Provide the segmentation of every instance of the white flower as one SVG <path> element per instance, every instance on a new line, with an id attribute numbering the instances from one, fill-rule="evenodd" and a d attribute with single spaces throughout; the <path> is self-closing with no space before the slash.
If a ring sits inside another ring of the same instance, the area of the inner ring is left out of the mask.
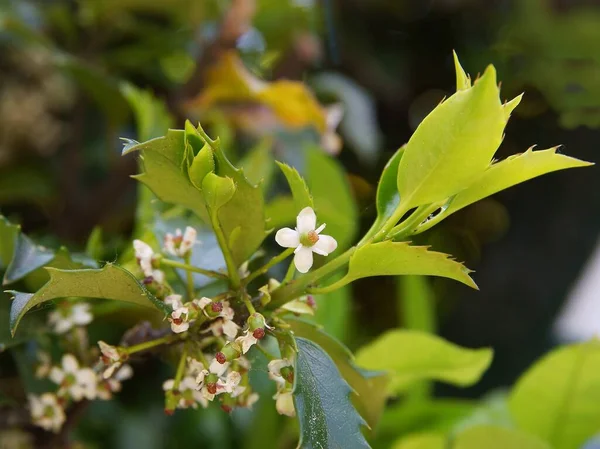
<path id="1" fill-rule="evenodd" d="M 246 388 L 238 385 L 241 381 L 242 377 L 240 373 L 235 371 L 230 371 L 225 379 L 219 379 L 217 382 L 217 394 L 225 392 L 232 394 L 232 397 L 235 397 L 242 393 Z"/>
<path id="2" fill-rule="evenodd" d="M 205 409 L 208 405 L 209 399 L 200 391 L 198 391 L 195 379 L 190 376 L 184 376 L 181 380 L 177 390 L 180 394 L 180 398 L 177 407 L 183 409 L 191 407 L 196 409 L 199 403 Z M 173 390 L 175 385 L 174 379 L 169 379 L 163 383 L 163 390 L 166 391 Z"/>
<path id="3" fill-rule="evenodd" d="M 337 242 L 333 237 L 319 234 L 325 227 L 325 223 L 316 228 L 317 219 L 312 207 L 306 207 L 301 211 L 297 217 L 297 225 L 295 230 L 288 228 L 283 228 L 277 231 L 275 238 L 277 243 L 281 246 L 288 248 L 296 248 L 295 252 L 294 263 L 297 269 L 301 273 L 307 273 L 312 266 L 313 262 L 313 252 L 325 256 L 334 251 L 337 247 Z"/>
<path id="4" fill-rule="evenodd" d="M 103 363 L 107 366 L 102 376 L 106 379 L 112 376 L 116 369 L 120 367 L 122 363 L 122 357 L 117 347 L 109 345 L 103 341 L 98 341 L 98 345 L 99 345 L 102 356 L 101 358 Z"/>
<path id="5" fill-rule="evenodd" d="M 97 399 L 108 400 L 112 399 L 112 394 L 121 391 L 122 387 L 122 382 L 129 379 L 133 376 L 133 370 L 130 365 L 126 364 L 121 366 L 121 368 L 116 371 L 113 376 L 107 379 L 103 378 L 98 379 L 97 395 Z"/>
<path id="6" fill-rule="evenodd" d="M 58 433 L 66 419 L 65 413 L 58 400 L 57 396 L 51 393 L 45 393 L 40 396 L 30 395 L 29 397 L 29 401 L 33 423 L 38 426 L 48 431 L 52 431 Z"/>
<path id="7" fill-rule="evenodd" d="M 258 393 L 254 392 L 253 392 L 246 398 L 243 404 L 240 404 L 243 406 L 251 409 L 254 404 L 258 401 L 260 397 Z"/>
<path id="8" fill-rule="evenodd" d="M 175 235 L 167 233 L 164 240 L 164 248 L 166 252 L 174 256 L 181 257 L 185 257 L 195 244 L 196 244 L 197 232 L 193 227 L 187 226 L 183 235 L 180 229 L 176 229 Z"/>
<path id="9" fill-rule="evenodd" d="M 244 335 L 239 337 L 235 340 L 242 348 L 242 353 L 245 354 L 249 351 L 249 349 L 259 341 L 255 336 L 254 338 L 253 332 L 248 329 L 248 330 L 245 331 Z"/>
<path id="10" fill-rule="evenodd" d="M 343 143 L 340 137 L 336 132 L 336 129 L 344 116 L 344 108 L 342 104 L 338 103 L 329 106 L 325 108 L 326 122 L 326 130 L 322 136 L 321 141 L 321 145 L 325 151 L 334 156 L 340 152 Z"/>
<path id="11" fill-rule="evenodd" d="M 94 319 L 90 311 L 90 305 L 85 303 L 70 304 L 66 303 L 60 305 L 57 309 L 49 313 L 48 318 L 48 323 L 52 326 L 54 331 L 58 334 L 63 334 L 76 326 L 84 326 L 88 324 Z"/>
<path id="12" fill-rule="evenodd" d="M 292 417 L 296 415 L 293 399 L 292 391 L 282 389 L 277 392 L 273 397 L 276 401 L 276 409 L 278 413 L 284 415 Z"/>
<path id="13" fill-rule="evenodd" d="M 233 320 L 234 316 L 234 310 L 230 306 L 228 301 L 224 300 L 221 301 L 222 309 L 219 313 L 216 319 L 211 322 L 208 329 L 216 336 L 226 335 L 229 340 L 234 340 L 238 333 L 239 327 Z M 208 298 L 202 298 L 199 300 L 193 300 L 203 311 L 207 305 L 213 301 Z M 204 310 L 205 316 L 210 316 L 205 312 Z"/>
<path id="14" fill-rule="evenodd" d="M 39 363 L 36 368 L 35 375 L 38 378 L 43 378 L 47 377 L 52 367 L 50 354 L 44 351 L 38 351 L 37 356 Z"/>
<path id="15" fill-rule="evenodd" d="M 135 256 L 145 276 L 154 276 L 154 271 L 153 265 L 154 251 L 150 246 L 144 242 L 136 238 L 133 242 L 135 252 Z"/>
<path id="16" fill-rule="evenodd" d="M 170 295 L 165 298 L 164 302 L 172 307 L 173 310 L 169 319 L 171 326 L 171 330 L 175 333 L 181 333 L 186 332 L 189 328 L 190 324 L 189 315 L 189 311 L 188 307 L 183 305 L 181 295 L 175 295 Z"/>
<path id="17" fill-rule="evenodd" d="M 285 367 L 291 367 L 292 363 L 287 359 L 273 359 L 268 364 L 269 378 L 280 384 L 282 383 L 285 384 L 285 380 L 281 373 L 281 369 Z"/>
<path id="18" fill-rule="evenodd" d="M 97 384 L 96 375 L 92 369 L 88 368 L 80 368 L 77 359 L 71 354 L 65 354 L 62 359 L 62 369 L 58 367 L 53 367 L 50 372 L 49 378 L 60 387 L 58 393 L 59 396 L 67 395 L 75 401 L 79 401 L 84 398 L 91 400 L 96 397 L 96 388 Z"/>

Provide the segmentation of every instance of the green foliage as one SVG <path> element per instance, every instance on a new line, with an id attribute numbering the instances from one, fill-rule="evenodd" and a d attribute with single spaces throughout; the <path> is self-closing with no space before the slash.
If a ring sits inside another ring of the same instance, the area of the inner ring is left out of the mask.
<path id="1" fill-rule="evenodd" d="M 216 213 L 226 204 L 232 199 L 236 191 L 236 186 L 231 178 L 218 176 L 213 173 L 208 173 L 204 178 L 202 184 L 204 197 L 210 213 Z"/>
<path id="2" fill-rule="evenodd" d="M 26 312 L 39 304 L 56 299 L 70 297 L 79 297 L 117 300 L 157 309 L 164 313 L 169 313 L 170 309 L 163 302 L 158 300 L 143 286 L 137 280 L 133 275 L 124 269 L 112 264 L 107 264 L 101 269 L 63 270 L 52 268 L 47 268 L 51 279 L 39 290 L 33 294 L 11 291 L 14 296 L 10 314 L 10 326 L 13 336 L 21 319 Z"/>
<path id="3" fill-rule="evenodd" d="M 399 164 L 405 149 L 404 145 L 390 158 L 383 170 L 377 188 L 376 202 L 377 212 L 377 218 L 372 228 L 377 230 L 394 214 L 400 203 L 400 195 L 397 187 L 398 171 Z"/>
<path id="4" fill-rule="evenodd" d="M 550 449 L 551 447 L 537 438 L 528 434 L 515 430 L 499 427 L 487 425 L 473 427 L 458 435 L 451 446 L 452 449 L 505 449 L 509 448 L 530 449 Z"/>
<path id="5" fill-rule="evenodd" d="M 284 163 L 277 162 L 277 164 L 285 176 L 290 188 L 294 202 L 295 209 L 299 211 L 307 207 L 314 207 L 313 200 L 305 181 L 300 175 L 297 170 Z"/>
<path id="6" fill-rule="evenodd" d="M 468 386 L 477 382 L 490 365 L 493 353 L 491 349 L 487 348 L 474 350 L 459 347 L 435 336 L 417 331 L 399 330 L 393 330 L 385 333 L 373 342 L 359 349 L 356 355 L 356 363 L 361 367 L 389 372 L 392 377 L 390 392 L 401 392 L 407 389 L 413 382 L 426 379 L 441 381 L 461 386 Z"/>
<path id="7" fill-rule="evenodd" d="M 445 277 L 457 280 L 473 288 L 478 288 L 469 275 L 469 270 L 461 264 L 451 259 L 449 255 L 437 252 L 430 251 L 425 247 L 412 246 L 404 242 L 397 242 L 385 241 L 385 242 L 366 244 L 355 251 L 350 259 L 348 272 L 343 278 L 326 288 L 332 290 L 360 278 L 373 276 L 396 275 L 432 275 Z"/>
<path id="8" fill-rule="evenodd" d="M 339 448 L 356 449 L 369 447 L 361 432 L 361 427 L 364 422 L 352 405 L 349 399 L 351 389 L 341 377 L 339 372 L 331 358 L 316 344 L 302 338 L 297 338 L 298 353 L 296 364 L 294 398 L 300 426 L 300 438 L 299 447 L 307 449 L 330 449 Z"/>
<path id="9" fill-rule="evenodd" d="M 212 150 L 208 145 L 204 145 L 194 157 L 189 170 L 190 181 L 199 189 L 202 189 L 204 178 L 210 173 L 214 172 L 215 168 L 214 158 Z"/>
<path id="10" fill-rule="evenodd" d="M 598 375 L 600 364 L 600 343 L 597 339 L 588 342 L 559 348 L 540 360 L 521 377 L 511 393 L 509 407 L 519 428 L 538 436 L 548 442 L 556 449 L 577 449 L 588 439 L 598 432 L 600 419 L 600 379 Z"/>
<path id="11" fill-rule="evenodd" d="M 387 397 L 387 386 L 390 380 L 385 373 L 365 370 L 358 367 L 354 364 L 354 358 L 352 354 L 345 346 L 313 324 L 302 320 L 291 319 L 287 320 L 296 337 L 301 337 L 312 341 L 321 347 L 333 360 L 341 375 L 352 388 L 352 403 L 371 429 L 375 429 L 383 411 Z"/>
<path id="12" fill-rule="evenodd" d="M 402 439 L 393 444 L 392 449 L 447 449 L 446 440 L 445 436 L 436 434 L 422 433 L 424 434 L 415 434 Z"/>
<path id="13" fill-rule="evenodd" d="M 140 89 L 129 83 L 123 82 L 120 87 L 122 93 L 130 105 L 136 118 L 138 139 L 145 141 L 163 135 L 168 129 L 172 127 L 174 121 L 165 104 L 156 98 L 150 91 Z"/>

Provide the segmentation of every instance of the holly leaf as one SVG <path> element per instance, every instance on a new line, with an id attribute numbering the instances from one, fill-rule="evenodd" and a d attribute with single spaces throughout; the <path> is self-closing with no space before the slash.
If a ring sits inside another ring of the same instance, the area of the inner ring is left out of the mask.
<path id="1" fill-rule="evenodd" d="M 236 186 L 231 178 L 218 176 L 213 173 L 208 173 L 204 178 L 202 183 L 203 193 L 210 211 L 215 213 L 231 200 L 234 195 L 236 190 Z"/>
<path id="2" fill-rule="evenodd" d="M 361 369 L 354 364 L 354 356 L 341 342 L 324 332 L 319 325 L 302 320 L 289 318 L 285 321 L 290 325 L 295 336 L 308 339 L 319 345 L 333 360 L 342 376 L 348 383 L 352 389 L 352 403 L 371 429 L 375 429 L 383 411 L 387 397 L 387 386 L 390 380 L 385 373 Z"/>
<path id="3" fill-rule="evenodd" d="M 462 264 L 451 259 L 449 255 L 439 252 L 429 251 L 427 247 L 413 246 L 406 242 L 399 242 L 386 241 L 377 243 L 367 244 L 357 249 L 350 258 L 348 272 L 343 278 L 327 287 L 328 290 L 333 290 L 361 278 L 375 276 L 398 275 L 429 275 L 445 277 L 456 280 L 473 288 L 478 288 L 469 275 L 471 271 Z"/>
<path id="4" fill-rule="evenodd" d="M 361 432 L 361 427 L 365 423 L 351 403 L 349 397 L 351 389 L 341 376 L 332 359 L 315 343 L 303 338 L 296 338 L 298 350 L 295 372 L 295 382 L 294 393 L 295 405 L 300 425 L 300 438 L 299 447 L 306 449 L 335 449 L 340 448 L 351 449 L 370 448 Z"/>
<path id="5" fill-rule="evenodd" d="M 21 319 L 27 311 L 38 305 L 51 300 L 68 297 L 79 297 L 99 299 L 107 299 L 123 301 L 147 307 L 154 307 L 166 314 L 170 312 L 169 308 L 161 301 L 152 295 L 131 273 L 120 267 L 112 264 L 107 264 L 101 269 L 64 270 L 53 268 L 46 268 L 50 276 L 50 280 L 34 294 L 13 291 L 9 291 L 14 297 L 10 313 L 10 323 L 11 333 L 14 335 Z"/>
<path id="6" fill-rule="evenodd" d="M 397 187 L 398 167 L 404 153 L 405 145 L 397 151 L 387 163 L 382 172 L 377 189 L 376 200 L 377 214 L 377 218 L 369 234 L 380 229 L 387 219 L 391 217 L 400 204 L 400 195 Z"/>
<path id="7" fill-rule="evenodd" d="M 505 449 L 509 448 L 528 449 L 551 449 L 551 446 L 544 442 L 533 436 L 518 430 L 489 425 L 480 425 L 468 429 L 464 432 L 458 435 L 451 446 L 452 449 Z"/>
<path id="8" fill-rule="evenodd" d="M 285 176 L 290 188 L 294 202 L 295 208 L 298 212 L 306 207 L 314 207 L 313 203 L 313 199 L 306 183 L 296 169 L 284 163 L 276 161 L 277 164 Z"/>
<path id="9" fill-rule="evenodd" d="M 552 352 L 540 360 L 519 379 L 510 395 L 509 408 L 519 428 L 538 436 L 549 443 L 556 449 L 576 449 L 582 446 L 586 440 L 595 435 L 600 428 L 600 378 L 597 374 L 600 370 L 600 341 L 595 339 L 585 343 L 566 346 Z"/>
<path id="10" fill-rule="evenodd" d="M 462 89 L 440 104 L 421 122 L 408 142 L 398 169 L 397 185 L 403 204 L 403 208 L 407 211 L 416 206 L 443 201 L 471 184 L 488 166 L 501 141 L 507 121 L 504 109 L 500 101 L 494 66 L 488 66 L 482 77 L 477 80 L 472 87 L 467 87 L 462 80 Z"/>
<path id="11" fill-rule="evenodd" d="M 192 211 L 206 222 L 210 221 L 208 215 L 202 193 L 192 184 L 186 172 L 188 167 L 184 167 L 185 145 L 185 134 L 183 130 L 174 130 L 170 129 L 165 136 L 134 145 L 128 144 L 123 151 L 123 156 L 137 150 L 141 153 L 141 159 L 143 163 L 143 172 L 133 177 L 145 184 L 159 199 L 167 203 L 180 205 Z"/>
<path id="12" fill-rule="evenodd" d="M 4 216 L 0 215 L 0 255 L 1 269 L 6 269 L 12 260 L 14 253 L 17 236 L 19 235 L 20 230 L 20 226 L 15 225 L 8 221 Z"/>
<path id="13" fill-rule="evenodd" d="M 367 369 L 389 372 L 392 379 L 389 390 L 396 393 L 404 391 L 414 382 L 422 380 L 436 380 L 460 386 L 468 386 L 477 382 L 490 365 L 494 353 L 491 348 L 475 349 L 463 348 L 448 342 L 438 337 L 424 332 L 404 330 L 392 330 L 385 333 L 373 342 L 361 348 L 356 354 L 356 364 Z"/>

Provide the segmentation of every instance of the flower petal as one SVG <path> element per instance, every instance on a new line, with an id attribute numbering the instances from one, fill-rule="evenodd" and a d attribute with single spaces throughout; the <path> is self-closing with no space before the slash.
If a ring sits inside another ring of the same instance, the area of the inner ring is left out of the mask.
<path id="1" fill-rule="evenodd" d="M 305 273 L 309 271 L 312 266 L 313 262 L 313 257 L 311 248 L 306 247 L 302 246 L 303 247 L 299 247 L 295 253 L 294 259 L 294 263 L 297 269 L 301 273 Z"/>
<path id="2" fill-rule="evenodd" d="M 332 252 L 337 248 L 337 241 L 333 237 L 326 235 L 320 235 L 318 241 L 311 247 L 312 251 L 316 252 L 316 253 L 321 255 L 326 256 Z"/>
<path id="3" fill-rule="evenodd" d="M 63 369 L 66 372 L 70 373 L 74 373 L 78 370 L 79 366 L 79 364 L 76 358 L 71 354 L 65 354 L 62 359 L 62 363 Z"/>
<path id="4" fill-rule="evenodd" d="M 283 228 L 278 230 L 275 236 L 276 241 L 280 246 L 288 248 L 294 248 L 300 245 L 299 238 L 300 237 L 298 232 L 289 228 Z"/>
<path id="5" fill-rule="evenodd" d="M 297 226 L 296 228 L 299 234 L 304 234 L 310 231 L 314 231 L 316 227 L 316 215 L 314 211 L 311 207 L 306 207 L 301 210 L 297 217 Z"/>

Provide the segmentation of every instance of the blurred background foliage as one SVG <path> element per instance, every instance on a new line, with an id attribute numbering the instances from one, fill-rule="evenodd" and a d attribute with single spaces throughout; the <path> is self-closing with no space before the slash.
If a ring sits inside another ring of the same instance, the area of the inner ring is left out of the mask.
<path id="1" fill-rule="evenodd" d="M 374 187 L 385 163 L 435 105 L 454 90 L 452 52 L 455 48 L 468 72 L 476 73 L 492 62 L 498 68 L 504 99 L 526 92 L 510 123 L 498 157 L 521 152 L 536 143 L 541 149 L 562 143 L 571 156 L 595 162 L 600 134 L 600 9 L 594 0 L 202 0 L 0 0 L 0 209 L 38 241 L 58 248 L 60 242 L 109 262 L 129 250 L 131 238 L 145 231 L 140 223 L 158 213 L 150 195 L 129 177 L 137 171 L 135 157 L 121 157 L 121 137 L 143 140 L 162 135 L 169 126 L 182 127 L 185 119 L 202 120 L 254 182 L 261 180 L 268 195 L 267 213 L 276 210 L 288 219 L 270 223 L 274 228 L 294 220 L 296 209 L 273 162 L 275 157 L 296 167 L 306 178 L 320 214 L 342 246 L 349 246 L 375 218 Z M 554 344 L 551 327 L 573 283 L 594 246 L 599 229 L 600 182 L 595 169 L 546 176 L 466 208 L 423 236 L 418 241 L 454 255 L 475 270 L 480 292 L 441 279 L 431 283 L 419 278 L 365 280 L 318 299 L 318 321 L 353 349 L 387 328 L 399 325 L 438 332 L 455 343 L 471 347 L 492 346 L 496 351 L 492 367 L 480 384 L 465 391 L 436 386 L 437 395 L 475 397 L 511 383 L 532 361 Z M 293 423 L 278 416 L 269 401 L 260 400 L 254 414 L 236 410 L 232 420 L 218 410 L 183 411 L 168 419 L 163 415 L 160 383 L 169 371 L 158 362 L 147 362 L 137 369 L 148 374 L 126 388 L 116 402 L 91 404 L 76 434 L 89 447 L 179 448 L 195 446 L 259 448 L 277 436 L 280 447 L 294 446 Z M 376 445 L 432 422 L 441 428 L 474 412 L 472 402 L 454 400 L 420 408 L 392 407 L 384 417 Z M 125 331 L 129 320 L 113 317 L 110 329 L 97 329 L 98 336 Z M 5 376 L 18 364 L 0 353 L 0 375 Z M 494 396 L 477 413 L 504 413 Z"/>

